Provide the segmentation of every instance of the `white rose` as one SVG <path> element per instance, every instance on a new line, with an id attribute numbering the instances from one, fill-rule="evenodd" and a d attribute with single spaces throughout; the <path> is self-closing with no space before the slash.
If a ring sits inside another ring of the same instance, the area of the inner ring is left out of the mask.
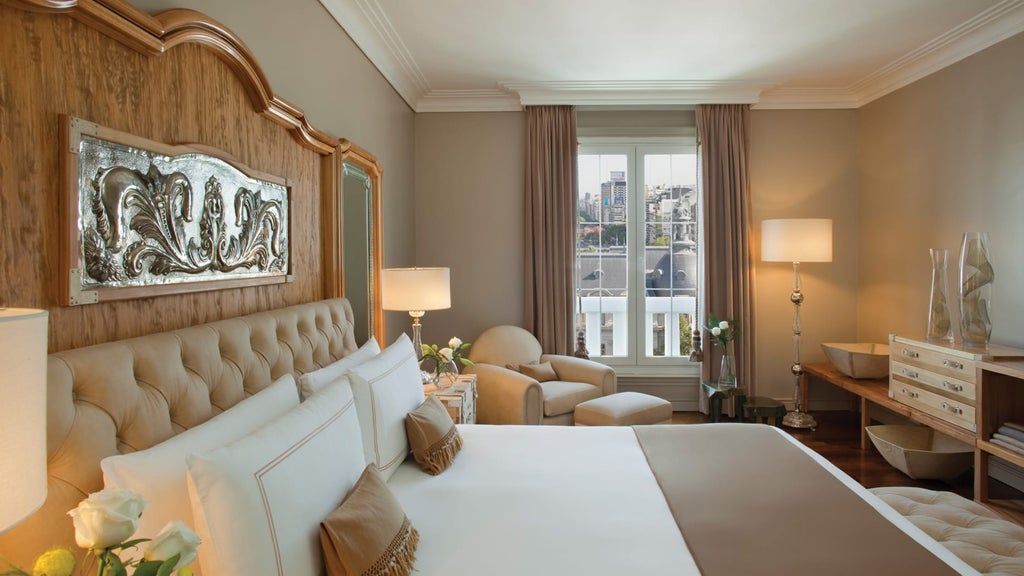
<path id="1" fill-rule="evenodd" d="M 146 505 L 145 501 L 138 494 L 126 489 L 109 488 L 92 494 L 80 503 L 77 508 L 68 512 L 73 520 L 77 545 L 87 549 L 105 549 L 121 543 L 129 539 L 137 531 L 139 518 Z"/>
<path id="2" fill-rule="evenodd" d="M 197 534 L 181 521 L 172 520 L 165 526 L 157 536 L 144 545 L 144 559 L 148 561 L 165 561 L 176 555 L 181 554 L 172 572 L 191 563 L 196 558 L 197 548 L 201 541 Z"/>
<path id="3" fill-rule="evenodd" d="M 453 353 L 451 348 L 446 347 L 439 350 L 439 355 L 447 361 L 450 362 L 453 356 Z"/>
<path id="4" fill-rule="evenodd" d="M 456 349 L 462 345 L 463 343 L 458 337 L 454 337 L 449 340 L 448 344 L 450 348 L 455 349 Z"/>
<path id="5" fill-rule="evenodd" d="M 729 328 L 729 322 L 724 320 L 719 323 L 719 328 L 722 330 L 728 330 Z"/>
<path id="6" fill-rule="evenodd" d="M 716 337 L 721 335 L 722 329 L 719 327 L 714 327 L 711 329 L 711 333 Z"/>

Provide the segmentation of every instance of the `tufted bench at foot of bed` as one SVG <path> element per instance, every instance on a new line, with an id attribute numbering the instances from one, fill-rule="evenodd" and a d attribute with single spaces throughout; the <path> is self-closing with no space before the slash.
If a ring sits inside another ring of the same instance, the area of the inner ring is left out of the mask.
<path id="1" fill-rule="evenodd" d="M 922 530 L 980 573 L 987 575 L 1024 575 L 1024 527 L 1004 519 L 984 506 L 953 493 L 935 491 L 913 487 L 882 487 L 870 489 L 873 493 Z"/>

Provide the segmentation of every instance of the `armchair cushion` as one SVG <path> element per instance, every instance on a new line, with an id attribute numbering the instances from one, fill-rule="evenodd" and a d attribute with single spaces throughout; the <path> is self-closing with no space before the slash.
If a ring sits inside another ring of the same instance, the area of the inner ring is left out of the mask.
<path id="1" fill-rule="evenodd" d="M 551 417 L 572 413 L 577 405 L 583 402 L 601 397 L 601 388 L 586 383 L 554 380 L 540 383 L 543 394 L 544 417 Z"/>
<path id="2" fill-rule="evenodd" d="M 541 383 L 560 378 L 553 368 L 550 362 L 541 363 L 521 364 L 517 367 L 519 372 L 536 380 Z"/>

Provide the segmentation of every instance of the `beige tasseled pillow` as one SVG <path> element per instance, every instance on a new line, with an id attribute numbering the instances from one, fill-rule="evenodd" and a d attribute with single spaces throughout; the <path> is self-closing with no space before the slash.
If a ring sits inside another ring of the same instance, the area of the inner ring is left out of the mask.
<path id="1" fill-rule="evenodd" d="M 413 570 L 419 535 L 386 484 L 375 465 L 370 464 L 339 507 L 320 523 L 320 536 L 327 576 L 409 576 Z"/>
<path id="2" fill-rule="evenodd" d="M 449 467 L 462 445 L 462 439 L 451 417 L 439 399 L 433 395 L 429 395 L 417 409 L 406 415 L 406 429 L 409 443 L 416 461 L 422 470 L 432 475 L 438 475 Z"/>
<path id="3" fill-rule="evenodd" d="M 536 364 L 523 364 L 519 365 L 519 371 L 523 374 L 532 378 L 540 382 L 544 382 L 559 379 L 550 362 Z"/>

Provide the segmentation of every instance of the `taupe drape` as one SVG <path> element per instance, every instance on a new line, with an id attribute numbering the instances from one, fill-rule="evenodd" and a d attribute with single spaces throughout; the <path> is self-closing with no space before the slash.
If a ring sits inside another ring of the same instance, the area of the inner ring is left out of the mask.
<path id="1" fill-rule="evenodd" d="M 524 327 L 535 335 L 546 353 L 571 354 L 573 334 L 574 246 L 576 211 L 577 159 L 576 114 L 575 106 L 527 106 L 526 111 L 525 218 L 524 250 L 525 270 Z"/>
<path id="2" fill-rule="evenodd" d="M 754 394 L 756 383 L 753 378 L 755 357 L 753 296 L 754 284 L 753 266 L 755 261 L 751 244 L 751 215 L 748 158 L 749 124 L 749 105 L 714 105 L 696 106 L 696 117 L 701 159 L 703 215 L 702 222 L 704 236 L 702 265 L 703 305 L 698 312 L 698 323 L 706 326 L 709 313 L 720 319 L 740 319 L 740 333 L 734 343 L 738 384 L 748 388 L 748 396 Z M 705 381 L 717 379 L 720 366 L 721 348 L 713 345 L 705 333 L 702 377 Z M 707 399 L 701 394 L 702 408 Z"/>

